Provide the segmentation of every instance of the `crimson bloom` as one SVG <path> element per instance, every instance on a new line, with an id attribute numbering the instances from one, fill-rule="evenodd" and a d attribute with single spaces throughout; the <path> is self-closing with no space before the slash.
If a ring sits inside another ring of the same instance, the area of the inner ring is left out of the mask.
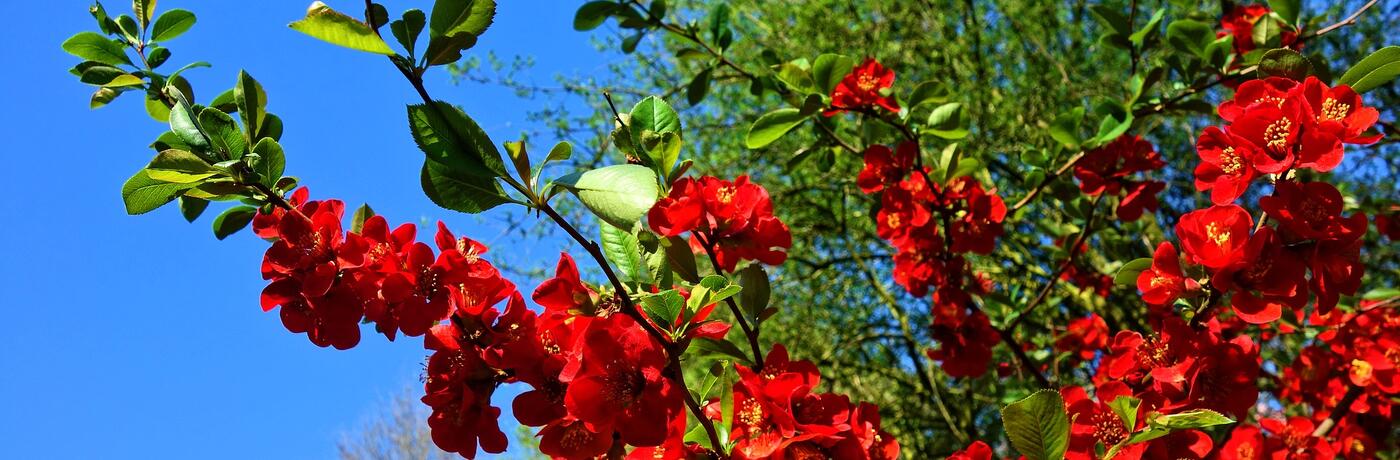
<path id="1" fill-rule="evenodd" d="M 458 453 L 467 458 L 475 458 L 478 447 L 489 454 L 505 452 L 507 441 L 497 422 L 501 410 L 489 404 L 491 396 L 500 381 L 498 372 L 482 361 L 479 352 L 474 345 L 466 342 L 461 330 L 451 324 L 437 326 L 425 339 L 425 348 L 435 351 L 428 361 L 423 402 L 433 409 L 428 421 L 434 443 L 443 450 Z"/>
<path id="2" fill-rule="evenodd" d="M 1211 190 L 1211 201 L 1217 205 L 1230 204 L 1243 195 L 1257 174 L 1253 161 L 1261 152 L 1252 142 L 1214 126 L 1205 128 L 1195 147 L 1202 162 L 1195 169 L 1195 186 L 1198 191 Z"/>
<path id="3" fill-rule="evenodd" d="M 1187 288 L 1187 282 L 1181 269 L 1177 251 L 1170 242 L 1162 242 L 1155 250 L 1151 266 L 1140 273 L 1136 281 L 1137 287 L 1142 293 L 1142 297 L 1145 302 L 1155 305 L 1168 305 L 1176 301 L 1184 292 Z"/>
<path id="4" fill-rule="evenodd" d="M 1096 458 L 1094 445 L 1100 443 L 1107 449 L 1128 438 L 1129 434 L 1136 430 L 1136 421 L 1130 421 L 1132 427 L 1127 425 L 1108 404 L 1120 397 L 1133 397 L 1132 391 L 1128 387 L 1120 382 L 1112 381 L 1097 386 L 1095 398 L 1089 398 L 1084 388 L 1075 386 L 1062 389 L 1061 393 L 1072 422 L 1070 432 L 1069 448 L 1064 458 L 1074 460 L 1092 460 Z M 1119 458 L 1138 458 L 1147 445 L 1140 443 L 1127 446 L 1119 452 Z"/>
<path id="5" fill-rule="evenodd" d="M 1314 76 L 1308 76 L 1296 91 L 1301 91 L 1301 97 L 1306 101 L 1316 120 L 1317 125 L 1321 130 L 1329 132 L 1342 142 L 1353 144 L 1371 144 L 1380 139 L 1383 135 L 1377 134 L 1367 136 L 1362 134 L 1377 123 L 1379 115 L 1378 109 L 1365 106 L 1361 96 L 1347 85 L 1339 85 L 1331 88 Z"/>
<path id="6" fill-rule="evenodd" d="M 661 444 L 666 438 L 668 423 L 681 407 L 681 389 L 675 389 L 665 375 L 668 359 L 662 346 L 656 342 L 628 316 L 618 314 L 594 322 L 585 336 L 580 365 L 572 364 L 561 373 L 561 379 L 569 384 L 564 400 L 569 413 L 581 420 L 590 431 L 600 434 L 618 432 L 623 442 L 635 446 L 653 446 Z"/>
<path id="7" fill-rule="evenodd" d="M 864 193 L 874 193 L 882 190 L 891 185 L 899 183 L 914 168 L 915 158 L 919 153 L 917 143 L 905 141 L 899 144 L 896 150 L 892 150 L 888 147 L 880 144 L 871 145 L 864 153 L 864 168 L 857 177 L 857 184 Z"/>
<path id="8" fill-rule="evenodd" d="M 884 67 L 873 58 L 868 58 L 856 66 L 837 84 L 831 95 L 831 107 L 823 112 L 823 116 L 832 116 L 848 110 L 880 107 L 891 112 L 899 112 L 899 105 L 887 94 L 895 78 L 895 72 Z"/>
<path id="9" fill-rule="evenodd" d="M 577 266 L 569 254 L 561 252 L 554 277 L 545 281 L 538 286 L 532 295 L 534 301 L 547 309 L 578 315 L 592 315 L 596 313 L 597 294 L 582 282 Z"/>
<path id="10" fill-rule="evenodd" d="M 652 229 L 663 236 L 676 236 L 688 231 L 692 233 L 691 246 L 696 251 L 713 251 L 719 266 L 725 271 L 732 272 L 740 260 L 754 260 L 771 265 L 778 265 L 786 261 L 786 251 L 793 242 L 788 227 L 773 214 L 771 201 L 766 189 L 749 181 L 748 176 L 740 176 L 732 182 L 708 176 L 699 179 L 683 178 L 676 181 L 668 195 L 657 202 L 648 213 L 648 222 Z"/>
<path id="11" fill-rule="evenodd" d="M 1297 256 L 1283 247 L 1283 243 L 1269 227 L 1264 227 L 1250 237 L 1243 250 L 1239 251 L 1232 260 L 1213 275 L 1211 285 L 1220 291 L 1230 293 L 1231 305 L 1236 314 L 1245 321 L 1252 324 L 1263 324 L 1278 320 L 1284 307 L 1300 308 L 1306 303 L 1305 266 Z"/>
<path id="12" fill-rule="evenodd" d="M 1253 222 L 1252 217 L 1241 207 L 1234 205 L 1227 205 L 1192 211 L 1182 216 L 1175 228 L 1187 256 L 1191 261 L 1210 268 L 1222 268 L 1233 262 L 1242 248 L 1246 245 Z"/>

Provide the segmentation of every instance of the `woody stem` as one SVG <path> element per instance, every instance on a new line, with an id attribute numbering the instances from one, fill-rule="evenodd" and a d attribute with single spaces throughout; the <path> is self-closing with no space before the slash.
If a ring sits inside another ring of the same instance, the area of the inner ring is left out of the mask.
<path id="1" fill-rule="evenodd" d="M 761 371 L 763 364 L 763 354 L 758 338 L 759 332 L 757 323 L 752 326 L 749 325 L 744 314 L 732 297 L 725 299 L 741 330 L 745 335 L 752 352 L 755 372 Z M 709 239 L 700 232 L 692 232 L 706 252 L 715 272 L 723 274 L 717 255 Z"/>

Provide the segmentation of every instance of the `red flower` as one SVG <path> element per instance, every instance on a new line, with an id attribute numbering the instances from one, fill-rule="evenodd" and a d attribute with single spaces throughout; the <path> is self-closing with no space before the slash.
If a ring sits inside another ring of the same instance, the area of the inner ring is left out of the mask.
<path id="1" fill-rule="evenodd" d="M 887 95 L 895 77 L 895 72 L 884 67 L 872 58 L 868 58 L 863 62 L 855 67 L 835 87 L 831 95 L 831 107 L 823 112 L 823 116 L 832 116 L 850 109 L 863 109 L 878 106 L 892 112 L 899 112 L 900 108 L 896 102 Z"/>
<path id="2" fill-rule="evenodd" d="M 1253 425 L 1241 424 L 1232 430 L 1228 439 L 1220 450 L 1219 456 L 1220 460 L 1262 460 L 1265 455 L 1263 436 L 1259 428 Z"/>
<path id="3" fill-rule="evenodd" d="M 1304 282 L 1305 266 L 1292 252 L 1285 249 L 1282 242 L 1269 227 L 1263 227 L 1250 238 L 1244 249 L 1236 254 L 1232 261 L 1213 275 L 1211 285 L 1218 290 L 1231 293 L 1231 305 L 1236 314 L 1245 321 L 1252 324 L 1268 323 L 1279 319 L 1283 307 L 1300 308 L 1306 303 L 1306 288 Z"/>
<path id="4" fill-rule="evenodd" d="M 1260 4 L 1253 4 L 1249 5 L 1237 5 L 1224 16 L 1221 21 L 1222 31 L 1219 36 L 1232 35 L 1235 54 L 1243 55 L 1255 49 L 1256 45 L 1253 38 L 1253 30 L 1259 21 L 1269 21 L 1274 23 L 1273 27 L 1280 27 L 1284 29 L 1280 34 L 1280 46 L 1286 48 L 1292 47 L 1297 41 L 1297 32 L 1284 22 L 1269 15 L 1271 11 L 1267 6 Z"/>
<path id="5" fill-rule="evenodd" d="M 612 433 L 595 433 L 586 428 L 584 422 L 573 420 L 547 425 L 539 431 L 541 453 L 555 458 L 576 459 L 589 459 L 598 457 L 608 452 L 613 443 Z"/>
<path id="6" fill-rule="evenodd" d="M 611 315 L 592 324 L 584 339 L 580 366 L 569 365 L 560 377 L 569 384 L 565 397 L 565 407 L 594 433 L 618 432 L 623 442 L 636 446 L 653 446 L 661 444 L 666 438 L 668 421 L 680 410 L 682 389 L 674 389 L 665 374 L 668 361 L 664 349 L 627 315 Z"/>
<path id="7" fill-rule="evenodd" d="M 452 252 L 445 252 L 434 258 L 432 249 L 424 243 L 416 243 L 407 251 L 404 270 L 389 274 L 382 284 L 382 294 L 387 304 L 386 312 L 400 331 L 409 336 L 423 335 L 432 327 L 453 313 L 451 286 L 469 281 L 464 270 L 466 262 L 460 255 Z M 388 318 L 379 318 L 382 322 Z"/>
<path id="8" fill-rule="evenodd" d="M 1251 159 L 1259 172 L 1269 174 L 1280 173 L 1294 166 L 1297 158 L 1294 154 L 1300 149 L 1316 151 L 1316 147 L 1309 149 L 1303 146 L 1305 139 L 1310 145 L 1318 142 L 1315 136 L 1303 137 L 1305 125 L 1312 120 L 1304 115 L 1306 111 L 1305 102 L 1295 97 L 1287 97 L 1278 104 L 1261 103 L 1252 105 L 1239 114 L 1230 127 L 1230 132 L 1255 144 L 1261 152 Z"/>
<path id="9" fill-rule="evenodd" d="M 1156 195 L 1164 189 L 1166 184 L 1161 181 L 1134 182 L 1127 186 L 1127 193 L 1122 199 L 1116 209 L 1116 215 L 1119 220 L 1125 222 L 1135 221 L 1146 211 L 1156 212 L 1159 205 Z"/>
<path id="10" fill-rule="evenodd" d="M 917 143 L 905 141 L 899 144 L 896 151 L 892 151 L 889 147 L 878 144 L 869 146 L 864 153 L 865 168 L 857 176 L 857 184 L 865 194 L 874 193 L 882 190 L 887 186 L 899 183 L 914 168 L 915 158 L 919 153 Z"/>
<path id="11" fill-rule="evenodd" d="M 951 377 L 975 377 L 983 375 L 987 370 L 992 358 L 993 347 L 1001 340 L 995 329 L 991 327 L 989 319 L 980 311 L 974 311 L 964 320 L 957 324 L 948 324 L 936 321 L 932 327 L 932 336 L 939 344 L 939 348 L 925 352 L 931 359 L 939 361 L 943 370 Z"/>
<path id="12" fill-rule="evenodd" d="M 992 450 L 984 441 L 975 441 L 964 449 L 956 452 L 945 459 L 947 460 L 990 460 L 994 459 Z"/>
<path id="13" fill-rule="evenodd" d="M 1187 257 L 1193 262 L 1212 268 L 1222 268 L 1234 261 L 1238 256 L 1238 252 L 1246 245 L 1253 222 L 1252 218 L 1243 208 L 1233 205 L 1227 205 L 1189 212 L 1181 217 L 1175 228 Z"/>
<path id="14" fill-rule="evenodd" d="M 1111 447 L 1126 439 L 1136 428 L 1137 422 L 1132 420 L 1132 426 L 1126 426 L 1124 422 L 1108 405 L 1119 397 L 1133 397 L 1130 389 L 1120 382 L 1113 381 L 1099 385 L 1096 390 L 1096 399 L 1090 399 L 1083 387 L 1068 387 L 1061 390 L 1066 407 L 1072 421 L 1070 433 L 1069 448 L 1064 458 L 1075 460 L 1091 460 L 1096 458 L 1094 444 L 1102 443 L 1105 448 Z M 1128 446 L 1119 452 L 1118 458 L 1138 458 L 1147 445 L 1139 443 Z"/>
<path id="15" fill-rule="evenodd" d="M 1289 91 L 1297 85 L 1296 80 L 1280 77 L 1269 77 L 1265 78 L 1247 81 L 1239 85 L 1233 98 L 1222 102 L 1217 108 L 1218 115 L 1227 122 L 1233 122 L 1246 109 L 1257 104 L 1282 105 L 1284 98 L 1288 96 Z"/>
<path id="16" fill-rule="evenodd" d="M 995 241 L 1003 232 L 1002 223 L 1008 209 L 999 196 L 985 192 L 980 182 L 970 177 L 964 176 L 949 181 L 943 199 L 954 203 L 947 203 L 949 209 L 964 211 L 959 218 L 952 221 L 948 229 L 952 242 L 951 252 L 971 252 L 981 254 L 989 254 L 995 249 Z"/>
<path id="17" fill-rule="evenodd" d="M 1272 459 L 1295 459 L 1300 460 L 1309 459 L 1333 459 L 1336 455 L 1331 446 L 1322 438 L 1313 436 L 1314 424 L 1308 419 L 1304 417 L 1290 417 L 1286 422 L 1275 419 L 1262 419 L 1259 424 L 1270 433 L 1265 440 L 1265 446 Z"/>
<path id="18" fill-rule="evenodd" d="M 567 253 L 561 252 L 555 276 L 541 283 L 532 294 L 532 298 L 535 302 L 549 310 L 569 313 L 575 315 L 592 315 L 596 313 L 596 305 L 598 294 L 583 284 L 578 270 L 571 256 Z"/>
<path id="19" fill-rule="evenodd" d="M 1081 360 L 1091 360 L 1101 350 L 1105 349 L 1109 342 L 1109 333 L 1107 325 L 1102 317 L 1091 313 L 1090 316 L 1076 319 L 1070 322 L 1065 333 L 1056 340 L 1055 347 L 1058 351 L 1075 353 Z"/>
<path id="20" fill-rule="evenodd" d="M 1377 109 L 1365 106 L 1361 96 L 1346 85 L 1341 85 L 1331 88 L 1315 77 L 1309 75 L 1298 89 L 1314 115 L 1319 128 L 1332 134 L 1342 142 L 1353 144 L 1371 144 L 1382 138 L 1381 134 L 1365 136 L 1362 134 L 1377 123 L 1379 115 Z"/>
<path id="21" fill-rule="evenodd" d="M 1146 459 L 1157 460 L 1201 460 L 1206 458 L 1214 448 L 1214 443 L 1210 436 L 1199 430 L 1177 430 L 1168 435 L 1148 443 L 1147 448 L 1142 457 Z"/>
<path id="22" fill-rule="evenodd" d="M 1200 347 L 1196 332 L 1178 317 L 1171 316 L 1158 328 L 1155 336 L 1144 337 L 1135 331 L 1119 331 L 1115 336 L 1108 355 L 1104 360 L 1100 372 L 1112 379 L 1119 379 L 1136 386 L 1150 377 L 1152 387 L 1159 393 L 1170 394 L 1181 393 L 1188 378 L 1187 372 L 1196 364 Z"/>
<path id="23" fill-rule="evenodd" d="M 915 234 L 922 238 L 929 238 L 937 236 L 937 227 L 929 224 L 932 216 L 925 202 L 917 201 L 913 194 L 901 188 L 890 188 L 885 190 L 881 197 L 882 206 L 876 214 L 877 235 L 897 246 L 903 246 L 906 238 L 911 234 Z"/>
<path id="24" fill-rule="evenodd" d="M 484 364 L 475 345 L 463 344 L 463 333 L 452 324 L 437 326 L 425 340 L 425 348 L 435 350 L 427 365 L 423 402 L 433 409 L 428 421 L 434 443 L 443 450 L 458 453 L 467 458 L 474 458 L 479 443 L 481 450 L 490 453 L 500 453 L 505 451 L 507 440 L 498 425 L 499 408 L 490 405 L 491 396 L 499 382 L 497 371 Z"/>
<path id="25" fill-rule="evenodd" d="M 1142 292 L 1142 297 L 1145 302 L 1155 305 L 1168 305 L 1180 298 L 1187 288 L 1186 280 L 1180 266 L 1178 254 L 1174 246 L 1169 242 L 1162 242 L 1157 248 L 1152 259 L 1152 264 L 1148 269 L 1141 272 L 1136 281 L 1138 289 Z"/>
<path id="26" fill-rule="evenodd" d="M 1229 342 L 1213 344 L 1200 356 L 1189 377 L 1190 389 L 1186 399 L 1188 407 L 1209 409 L 1243 418 L 1257 401 L 1259 391 L 1255 382 L 1260 371 L 1258 348 L 1247 335 L 1241 335 Z"/>
<path id="27" fill-rule="evenodd" d="M 864 460 L 895 460 L 899 458 L 900 448 L 894 437 L 889 433 L 882 430 L 877 405 L 862 402 L 851 412 L 849 425 L 851 429 L 850 435 L 839 441 L 833 449 L 836 455 L 832 458 Z"/>
<path id="28" fill-rule="evenodd" d="M 1225 205 L 1233 202 L 1245 193 L 1256 174 L 1253 158 L 1261 154 L 1259 149 L 1252 143 L 1241 137 L 1213 126 L 1205 128 L 1195 147 L 1202 162 L 1195 169 L 1195 186 L 1198 191 L 1211 190 L 1211 201 L 1217 205 Z"/>
<path id="29" fill-rule="evenodd" d="M 1260 198 L 1259 204 L 1269 217 L 1279 222 L 1281 231 L 1289 241 L 1308 240 L 1326 240 L 1353 241 L 1365 234 L 1367 228 L 1366 215 L 1358 213 L 1346 218 L 1341 216 L 1344 205 L 1342 194 L 1331 184 L 1324 182 L 1297 183 L 1290 181 L 1279 181 L 1275 186 L 1273 195 Z"/>
<path id="30" fill-rule="evenodd" d="M 688 231 L 692 232 L 691 246 L 695 250 L 713 251 L 723 271 L 733 271 L 740 259 L 756 260 L 769 265 L 782 264 L 786 259 L 786 251 L 792 244 L 791 235 L 787 227 L 772 214 L 772 204 L 765 189 L 748 181 L 748 176 L 741 176 L 732 182 L 707 176 L 697 181 L 685 178 L 678 180 L 666 197 L 658 201 L 648 213 L 649 223 L 652 229 L 663 236 L 675 236 Z"/>

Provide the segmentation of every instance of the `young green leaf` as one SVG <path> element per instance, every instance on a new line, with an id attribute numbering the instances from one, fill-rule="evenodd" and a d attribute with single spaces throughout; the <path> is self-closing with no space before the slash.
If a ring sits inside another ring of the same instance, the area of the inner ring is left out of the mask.
<path id="1" fill-rule="evenodd" d="M 1290 25 L 1297 24 L 1301 9 L 1302 0 L 1268 0 L 1267 4 L 1273 13 L 1277 14 L 1283 19 L 1285 23 Z"/>
<path id="2" fill-rule="evenodd" d="M 586 31 L 594 29 L 600 26 L 619 6 L 617 2 L 612 1 L 595 0 L 586 3 L 579 7 L 575 14 L 573 22 L 573 28 L 578 31 Z"/>
<path id="3" fill-rule="evenodd" d="M 830 94 L 841 80 L 852 71 L 856 64 L 855 59 L 844 55 L 828 54 L 820 54 L 813 62 L 811 73 L 817 90 L 824 95 Z"/>
<path id="4" fill-rule="evenodd" d="M 679 116 L 675 110 L 661 98 L 654 96 L 648 96 L 637 103 L 629 113 L 628 126 L 633 147 L 643 151 L 648 144 L 647 140 L 658 139 L 665 133 L 671 132 L 679 135 L 681 131 L 681 124 Z M 651 158 L 653 164 L 660 164 L 660 158 Z M 647 153 L 640 150 L 639 154 Z"/>
<path id="5" fill-rule="evenodd" d="M 415 9 L 408 9 L 402 15 L 402 19 L 393 21 L 390 25 L 391 32 L 399 42 L 411 56 L 415 55 L 416 45 L 418 39 L 426 23 L 426 16 L 421 10 Z"/>
<path id="6" fill-rule="evenodd" d="M 499 151 L 481 127 L 458 107 L 442 101 L 435 101 L 433 107 L 425 104 L 408 106 L 409 123 L 415 140 L 428 159 L 444 167 L 459 171 L 455 176 L 504 177 L 507 173 Z"/>
<path id="7" fill-rule="evenodd" d="M 335 11 L 320 1 L 316 1 L 310 5 L 304 18 L 288 25 L 293 29 L 328 43 L 361 51 L 379 54 L 390 55 L 395 54 L 388 46 L 368 25 L 340 12 Z"/>
<path id="8" fill-rule="evenodd" d="M 1002 411 L 1003 424 L 1007 435 L 1015 449 L 1030 460 L 1055 460 L 1062 459 L 1068 447 L 1069 429 L 1069 421 L 1063 400 L 1058 392 L 1053 390 L 1041 390 L 1023 399 L 1006 406 Z"/>
<path id="9" fill-rule="evenodd" d="M 1387 46 L 1368 55 L 1345 72 L 1336 82 L 1340 85 L 1349 85 L 1355 92 L 1364 93 L 1381 86 L 1388 84 L 1400 75 L 1400 46 Z"/>
<path id="10" fill-rule="evenodd" d="M 247 151 L 247 142 L 233 117 L 215 108 L 204 108 L 199 115 L 200 126 L 208 137 L 213 148 L 218 151 L 226 153 L 225 159 L 233 160 L 240 159 Z"/>
<path id="11" fill-rule="evenodd" d="M 198 186 L 200 182 L 180 183 L 174 183 L 159 181 L 151 178 L 148 174 L 149 170 L 141 169 L 123 184 L 121 193 L 126 210 L 130 215 L 144 214 L 158 208 L 182 195 L 185 191 Z"/>
<path id="12" fill-rule="evenodd" d="M 639 165 L 626 164 L 609 166 L 597 169 L 573 173 L 555 180 L 555 184 L 564 187 L 575 194 L 584 205 L 602 220 L 614 226 L 627 229 L 640 220 L 658 199 L 659 189 L 655 173 L 649 168 Z"/>
<path id="13" fill-rule="evenodd" d="M 695 256 L 686 240 L 674 236 L 666 238 L 662 245 L 666 254 L 671 270 L 683 280 L 693 283 L 700 282 Z"/>
<path id="14" fill-rule="evenodd" d="M 371 207 L 366 203 L 359 207 L 353 214 L 352 219 L 351 232 L 359 233 L 363 231 L 365 221 L 374 216 L 376 214 Z"/>
<path id="15" fill-rule="evenodd" d="M 196 17 L 194 13 L 181 9 L 172 9 L 161 14 L 156 20 L 151 30 L 151 41 L 156 42 L 164 42 L 175 38 L 183 34 L 195 25 L 196 21 Z"/>
<path id="16" fill-rule="evenodd" d="M 472 214 L 479 213 L 504 203 L 513 202 L 506 194 L 493 175 L 474 175 L 466 171 L 446 166 L 428 159 L 423 166 L 421 176 L 422 187 L 426 196 L 437 205 L 444 208 Z"/>
<path id="17" fill-rule="evenodd" d="M 649 283 L 649 277 L 638 238 L 630 231 L 610 225 L 600 225 L 600 245 L 608 260 L 612 262 L 618 269 L 623 279 L 635 283 Z"/>
<path id="18" fill-rule="evenodd" d="M 1064 147 L 1072 150 L 1078 148 L 1080 144 L 1080 131 L 1079 127 L 1083 120 L 1085 112 L 1084 107 L 1079 107 L 1070 111 L 1059 114 L 1051 124 L 1049 132 L 1052 138 L 1061 143 Z"/>
<path id="19" fill-rule="evenodd" d="M 266 94 L 261 85 L 245 71 L 240 70 L 234 92 L 234 100 L 237 107 L 237 111 L 243 123 L 247 141 L 255 144 L 260 137 L 258 130 L 262 125 L 266 113 L 265 109 L 267 101 Z"/>
<path id="20" fill-rule="evenodd" d="M 257 156 L 257 160 L 250 165 L 254 171 L 258 173 L 264 185 L 273 186 L 281 178 L 285 168 L 285 154 L 283 149 L 275 139 L 268 137 L 264 137 L 257 142 L 252 150 Z"/>
<path id="21" fill-rule="evenodd" d="M 154 14 L 155 7 L 157 2 L 156 0 L 132 0 L 133 11 L 140 26 L 143 30 L 149 25 Z"/>
<path id="22" fill-rule="evenodd" d="M 216 175 L 220 172 L 199 157 L 187 151 L 170 149 L 158 153 L 146 167 L 148 177 L 157 181 L 173 183 L 197 183 Z"/>
<path id="23" fill-rule="evenodd" d="M 430 37 L 447 37 L 463 34 L 479 36 L 492 24 L 495 15 L 496 5 L 494 0 L 435 0 L 429 24 Z"/>
<path id="24" fill-rule="evenodd" d="M 213 230 L 217 239 L 222 240 L 246 227 L 252 220 L 257 213 L 257 208 L 249 206 L 236 206 L 228 209 L 215 218 L 212 224 Z"/>
<path id="25" fill-rule="evenodd" d="M 194 222 L 207 208 L 209 204 L 208 200 L 186 196 L 179 197 L 179 206 L 183 217 L 189 222 Z"/>
<path id="26" fill-rule="evenodd" d="M 687 96 L 687 102 L 692 106 L 698 105 L 705 97 L 709 90 L 711 75 L 713 68 L 707 68 L 695 76 L 687 86 L 686 92 Z"/>
<path id="27" fill-rule="evenodd" d="M 1135 286 L 1139 274 L 1152 266 L 1152 258 L 1138 258 L 1124 264 L 1115 274 L 1114 279 L 1115 284 L 1124 285 Z"/>
<path id="28" fill-rule="evenodd" d="M 85 31 L 74 35 L 63 42 L 62 47 L 66 52 L 89 61 L 94 61 L 113 66 L 122 64 L 131 65 L 131 61 L 126 54 L 122 45 L 95 32 Z"/>
<path id="29" fill-rule="evenodd" d="M 950 96 L 948 88 L 940 83 L 933 81 L 925 81 L 918 84 L 914 89 L 910 95 L 907 102 L 908 110 L 912 113 L 915 108 L 928 104 L 940 104 L 946 102 Z"/>
<path id="30" fill-rule="evenodd" d="M 685 305 L 685 300 L 676 290 L 672 289 L 655 294 L 646 296 L 641 298 L 641 305 L 648 318 L 656 322 L 661 328 L 669 330 L 673 327 L 672 323 L 676 321 Z"/>
<path id="31" fill-rule="evenodd" d="M 769 304 L 771 289 L 769 279 L 761 264 L 751 263 L 737 273 L 738 282 L 742 289 L 739 299 L 739 303 L 750 318 L 756 318 Z"/>
<path id="32" fill-rule="evenodd" d="M 933 110 L 927 121 L 927 133 L 945 139 L 954 140 L 966 137 L 969 133 L 964 116 L 964 110 L 961 103 L 954 102 L 941 105 Z"/>
<path id="33" fill-rule="evenodd" d="M 1206 47 L 1216 39 L 1214 28 L 1209 24 L 1203 22 L 1187 19 L 1178 19 L 1168 24 L 1166 36 L 1168 44 L 1180 51 L 1186 52 L 1198 57 L 1203 56 Z"/>
<path id="34" fill-rule="evenodd" d="M 765 147 L 783 136 L 812 115 L 795 108 L 779 108 L 763 115 L 751 125 L 745 139 L 745 146 L 750 149 L 757 149 Z"/>

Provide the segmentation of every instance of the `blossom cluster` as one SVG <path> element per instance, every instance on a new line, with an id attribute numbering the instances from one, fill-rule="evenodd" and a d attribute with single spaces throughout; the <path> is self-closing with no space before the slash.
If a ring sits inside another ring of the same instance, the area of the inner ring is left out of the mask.
<path id="1" fill-rule="evenodd" d="M 1298 40 L 1298 33 L 1278 18 L 1271 16 L 1272 10 L 1264 4 L 1235 5 L 1222 18 L 1220 24 L 1221 30 L 1217 32 L 1217 37 L 1231 36 L 1234 52 L 1241 56 L 1256 49 L 1256 45 L 1254 41 L 1254 31 L 1261 21 L 1269 22 L 1270 27 L 1283 29 L 1279 32 L 1279 46 L 1285 48 L 1302 47 Z"/>
<path id="2" fill-rule="evenodd" d="M 732 181 L 706 176 L 696 179 L 687 177 L 676 180 L 667 196 L 658 201 L 648 213 L 648 220 L 652 229 L 661 236 L 669 237 L 691 232 L 690 244 L 696 252 L 713 251 L 720 269 L 732 273 L 740 260 L 755 260 L 772 266 L 785 262 L 792 239 L 788 227 L 773 215 L 771 200 L 764 188 L 749 181 L 748 176 L 741 176 Z"/>
<path id="3" fill-rule="evenodd" d="M 1113 196 L 1122 195 L 1116 210 L 1117 219 L 1126 222 L 1137 220 L 1146 211 L 1155 212 L 1158 207 L 1157 194 L 1165 188 L 1165 182 L 1150 180 L 1136 180 L 1135 176 L 1139 173 L 1161 169 L 1166 164 L 1150 143 L 1138 136 L 1123 135 L 1103 146 L 1086 151 L 1083 157 L 1075 163 L 1074 175 L 1079 181 L 1080 190 L 1090 196 L 1108 195 Z"/>

